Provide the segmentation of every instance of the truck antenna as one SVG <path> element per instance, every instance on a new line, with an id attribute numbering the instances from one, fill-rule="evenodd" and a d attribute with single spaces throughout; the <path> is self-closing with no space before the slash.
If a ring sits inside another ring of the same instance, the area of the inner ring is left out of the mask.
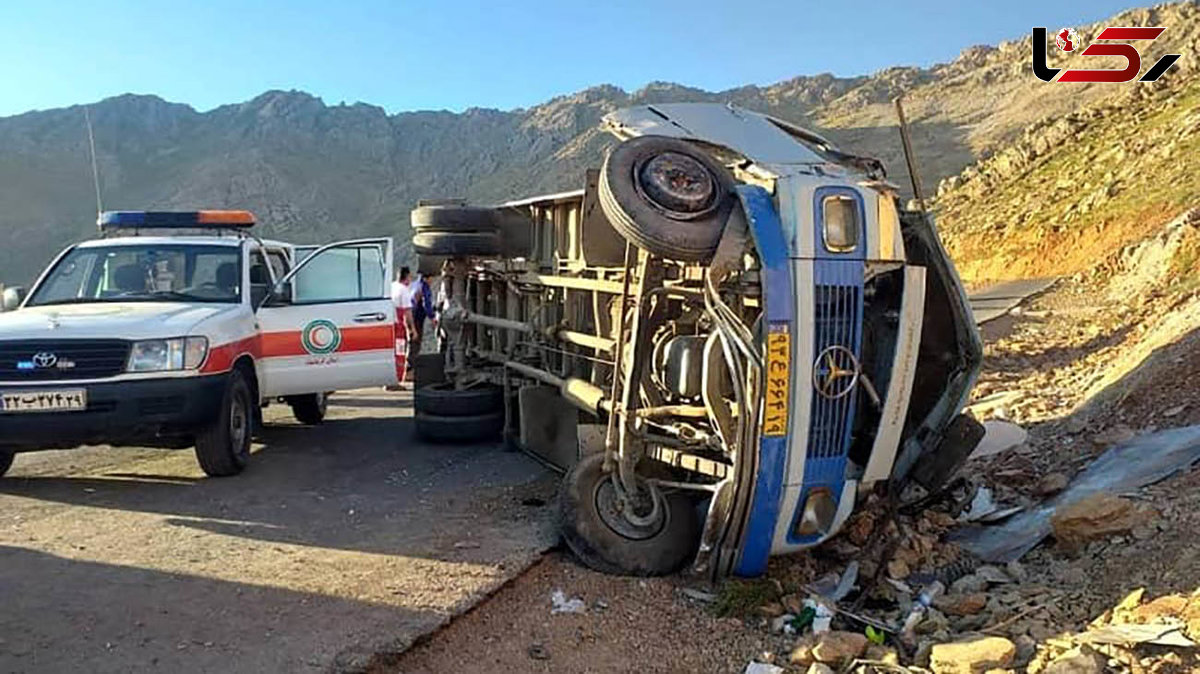
<path id="1" fill-rule="evenodd" d="M 915 163 L 915 159 L 911 143 L 910 131 L 902 104 L 902 95 L 893 100 L 898 118 L 903 150 L 909 174 L 914 196 L 920 210 L 925 211 L 925 204 L 920 177 Z"/>
<path id="2" fill-rule="evenodd" d="M 90 117 L 89 107 L 85 105 L 84 107 L 85 121 L 87 129 L 89 142 L 91 166 L 96 199 L 97 214 L 98 218 L 103 212 L 101 193 L 93 129 Z"/>

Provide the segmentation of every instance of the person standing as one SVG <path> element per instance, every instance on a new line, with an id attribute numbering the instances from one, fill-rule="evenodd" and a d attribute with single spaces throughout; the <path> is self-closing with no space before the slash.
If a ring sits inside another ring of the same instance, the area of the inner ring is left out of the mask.
<path id="1" fill-rule="evenodd" d="M 395 363 L 397 378 L 397 386 L 388 388 L 393 391 L 402 389 L 407 376 L 408 344 L 409 337 L 414 334 L 412 311 L 412 291 L 410 285 L 410 277 L 411 273 L 409 267 L 405 266 L 399 270 L 391 287 L 391 297 L 396 310 L 395 343 Z"/>
<path id="2" fill-rule="evenodd" d="M 435 312 L 432 296 L 432 291 L 424 275 L 419 272 L 410 287 L 411 291 L 413 324 L 415 333 L 409 342 L 408 361 L 413 362 L 421 353 L 426 320 L 434 318 Z"/>

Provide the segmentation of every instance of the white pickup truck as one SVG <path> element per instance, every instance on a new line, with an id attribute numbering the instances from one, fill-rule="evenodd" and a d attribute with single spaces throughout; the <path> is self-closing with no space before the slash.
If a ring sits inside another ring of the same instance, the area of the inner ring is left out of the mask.
<path id="1" fill-rule="evenodd" d="M 255 216 L 244 211 L 147 212 L 121 211 L 100 214 L 101 238 L 72 245 L 57 256 L 23 298 L 8 292 L 0 319 L 0 476 L 10 467 L 15 453 L 92 444 L 119 444 L 181 448 L 193 445 L 201 468 L 211 477 L 239 474 L 248 460 L 252 435 L 267 401 L 282 399 L 291 405 L 298 421 L 314 425 L 324 418 L 327 391 L 396 384 L 394 313 L 387 288 L 392 266 L 392 242 L 389 238 L 353 240 L 315 247 L 264 241 L 249 234 Z"/>

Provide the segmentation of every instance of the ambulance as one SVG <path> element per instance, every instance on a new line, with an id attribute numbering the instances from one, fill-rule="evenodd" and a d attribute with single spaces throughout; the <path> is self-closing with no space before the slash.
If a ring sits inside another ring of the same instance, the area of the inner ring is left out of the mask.
<path id="1" fill-rule="evenodd" d="M 203 210 L 188 212 L 109 211 L 97 218 L 101 237 L 65 248 L 24 295 L 4 297 L 8 311 L 0 314 L 0 476 L 10 468 L 15 453 L 101 444 L 194 449 L 200 467 L 210 476 L 231 476 L 244 470 L 263 407 L 274 400 L 288 403 L 300 423 L 321 423 L 330 391 L 395 385 L 395 311 L 388 295 L 394 247 L 391 238 L 356 239 L 312 247 L 262 240 L 251 233 L 256 218 L 248 211 Z"/>

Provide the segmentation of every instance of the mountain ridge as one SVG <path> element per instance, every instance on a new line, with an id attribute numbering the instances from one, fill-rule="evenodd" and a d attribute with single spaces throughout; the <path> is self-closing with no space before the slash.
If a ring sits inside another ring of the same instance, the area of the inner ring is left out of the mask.
<path id="1" fill-rule="evenodd" d="M 595 130 L 603 114 L 622 107 L 644 103 L 699 101 L 733 103 L 811 127 L 850 151 L 882 158 L 896 184 L 908 186 L 891 100 L 904 94 L 919 167 L 928 190 L 1018 140 L 1025 129 L 1048 118 L 1065 115 L 1110 96 L 1102 85 L 1081 85 L 1060 96 L 1029 73 L 1030 36 L 998 44 L 967 46 L 955 60 L 927 67 L 895 66 L 864 76 L 802 75 L 769 85 L 749 85 L 713 92 L 668 82 L 651 82 L 632 92 L 604 83 L 518 110 L 472 108 L 459 112 L 427 110 L 391 112 L 365 102 L 329 104 L 306 91 L 278 89 L 202 112 L 151 94 L 122 94 L 90 105 L 105 208 L 247 207 L 259 214 L 262 235 L 309 242 L 387 233 L 398 238 L 401 258 L 409 257 L 407 213 L 419 198 L 453 196 L 488 202 L 577 187 L 587 167 L 597 165 L 611 140 Z M 0 283 L 26 283 L 66 243 L 93 235 L 95 201 L 82 105 L 0 117 Z M 1170 50 L 1186 53 L 1176 68 L 1191 73 L 1200 41 L 1200 14 L 1194 1 L 1130 10 L 1101 23 L 1077 28 L 1083 40 L 1091 39 L 1101 25 L 1168 25 L 1168 32 L 1142 53 L 1147 60 Z M 1052 67 L 1070 58 L 1050 48 Z"/>

